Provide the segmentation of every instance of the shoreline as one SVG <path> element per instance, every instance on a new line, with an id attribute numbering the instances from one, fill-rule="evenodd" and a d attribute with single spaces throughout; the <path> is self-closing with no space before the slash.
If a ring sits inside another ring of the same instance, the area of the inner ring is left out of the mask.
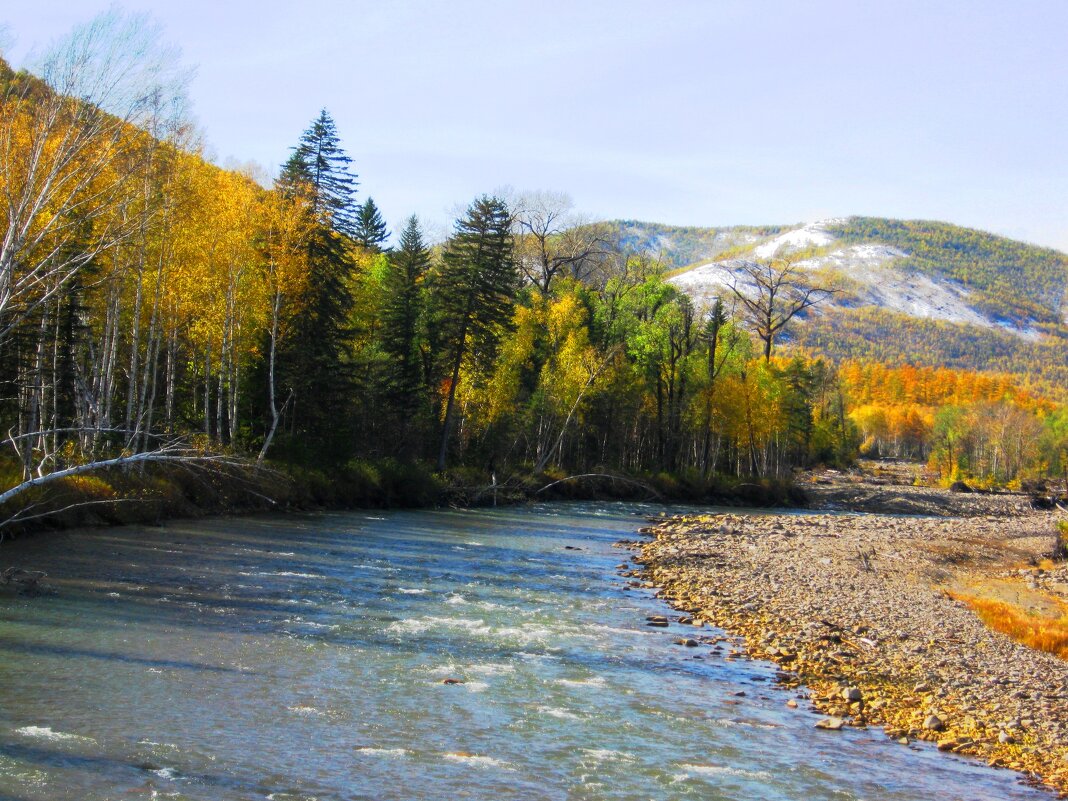
<path id="1" fill-rule="evenodd" d="M 889 737 L 906 745 L 916 740 L 935 742 L 940 750 L 984 759 L 989 765 L 1017 770 L 1026 782 L 1068 798 L 1068 662 L 1027 647 L 987 628 L 965 603 L 948 595 L 983 579 L 1007 586 L 1018 579 L 1019 563 L 1036 559 L 1051 541 L 1053 514 L 1027 511 L 1012 517 L 937 518 L 813 513 L 744 515 L 729 513 L 672 517 L 639 531 L 653 539 L 626 544 L 639 551 L 631 557 L 637 568 L 622 575 L 639 579 L 684 616 L 744 638 L 745 655 L 777 663 L 779 684 L 805 692 L 814 710 L 828 717 L 817 728 L 883 727 Z M 1026 578 L 1068 592 L 1068 565 L 1062 564 L 1044 578 Z"/>
<path id="2" fill-rule="evenodd" d="M 686 482 L 683 477 L 596 473 L 566 477 L 550 472 L 536 475 L 518 471 L 499 484 L 476 483 L 491 480 L 462 467 L 446 475 L 434 474 L 424 462 L 405 463 L 389 459 L 356 463 L 330 471 L 282 463 L 233 465 L 225 471 L 191 471 L 163 465 L 151 465 L 147 471 L 112 468 L 56 482 L 0 509 L 0 541 L 60 530 L 105 528 L 128 525 L 161 525 L 169 521 L 275 513 L 392 509 L 475 508 L 493 506 L 511 506 L 542 501 L 647 501 L 667 505 L 781 509 L 805 506 L 810 498 L 788 482 L 747 483 L 718 478 L 705 482 Z M 24 519 L 20 517 L 27 507 L 34 511 Z"/>

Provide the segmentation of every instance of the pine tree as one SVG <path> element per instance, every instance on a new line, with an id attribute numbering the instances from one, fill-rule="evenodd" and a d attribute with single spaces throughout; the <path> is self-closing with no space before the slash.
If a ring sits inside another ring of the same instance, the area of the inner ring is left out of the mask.
<path id="1" fill-rule="evenodd" d="M 354 304 L 351 282 L 352 262 L 347 249 L 355 228 L 355 177 L 349 170 L 350 159 L 342 150 L 333 120 L 324 109 L 302 136 L 279 179 L 279 188 L 288 195 L 302 195 L 307 199 L 313 225 L 308 241 L 309 279 L 303 317 L 295 332 L 278 355 L 278 372 L 281 386 L 292 393 L 295 418 L 290 425 L 290 432 L 301 437 L 299 445 L 322 456 L 324 446 L 329 445 L 334 456 L 342 457 L 346 441 L 337 424 L 346 419 L 345 406 L 349 398 L 352 378 L 348 363 L 349 323 Z"/>
<path id="2" fill-rule="evenodd" d="M 356 176 L 349 171 L 351 160 L 341 147 L 335 124 L 328 112 L 324 108 L 302 136 L 292 155 L 283 167 L 279 183 L 288 192 L 307 192 L 311 200 L 312 212 L 323 226 L 350 237 L 354 237 L 357 213 L 354 198 L 357 185 Z"/>
<path id="3" fill-rule="evenodd" d="M 355 225 L 354 238 L 367 249 L 378 252 L 385 249 L 381 246 L 391 235 L 379 210 L 372 197 L 368 197 L 364 204 L 358 208 Z"/>
<path id="4" fill-rule="evenodd" d="M 444 471 L 454 414 L 455 393 L 464 359 L 470 356 L 483 372 L 492 369 L 500 337 L 511 318 L 514 296 L 520 282 L 513 254 L 510 211 L 501 198 L 482 196 L 469 206 L 463 219 L 457 221 L 455 232 L 446 247 L 437 295 L 439 331 L 447 357 L 450 380 L 437 465 L 439 471 Z"/>
<path id="5" fill-rule="evenodd" d="M 399 249 L 390 254 L 385 282 L 386 297 L 382 317 L 382 333 L 383 349 L 393 358 L 389 380 L 389 390 L 399 411 L 405 416 L 413 410 L 422 382 L 422 373 L 419 348 L 420 330 L 424 311 L 423 282 L 430 264 L 430 253 L 425 244 L 418 219 L 413 215 L 407 221 L 401 234 Z"/>

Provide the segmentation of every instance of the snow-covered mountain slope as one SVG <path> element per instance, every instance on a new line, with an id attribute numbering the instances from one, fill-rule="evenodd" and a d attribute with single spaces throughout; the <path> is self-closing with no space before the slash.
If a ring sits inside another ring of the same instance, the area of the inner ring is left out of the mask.
<path id="1" fill-rule="evenodd" d="M 876 308 L 917 318 L 1005 331 L 1030 342 L 1043 336 L 1041 326 L 1063 321 L 1067 308 L 1063 301 L 1068 285 L 1068 256 L 943 224 L 929 223 L 930 229 L 900 231 L 893 221 L 881 221 L 888 235 L 866 237 L 869 226 L 853 224 L 854 218 L 834 218 L 789 228 L 732 249 L 725 259 L 710 258 L 669 279 L 700 303 L 708 303 L 718 295 L 729 295 L 732 284 L 744 290 L 743 267 L 757 261 L 791 258 L 815 285 L 838 288 L 839 292 L 825 305 L 841 309 Z M 962 253 L 967 247 L 975 249 L 974 267 Z M 963 231 L 960 243 L 952 240 L 952 231 Z M 997 259 L 1005 262 L 1004 277 Z"/>

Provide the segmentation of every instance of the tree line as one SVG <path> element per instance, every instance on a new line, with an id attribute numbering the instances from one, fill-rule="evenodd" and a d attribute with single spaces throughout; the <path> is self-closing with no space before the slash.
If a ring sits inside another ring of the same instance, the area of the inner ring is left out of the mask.
<path id="1" fill-rule="evenodd" d="M 276 178 L 220 168 L 206 161 L 182 111 L 180 86 L 159 83 L 163 70 L 114 54 L 151 52 L 151 46 L 127 47 L 145 26 L 113 12 L 75 33 L 38 77 L 0 65 L 0 207 L 4 226 L 0 252 L 0 424 L 4 433 L 4 485 L 16 487 L 91 465 L 231 455 L 252 461 L 324 467 L 384 459 L 483 474 L 608 472 L 785 477 L 798 465 L 848 462 L 871 434 L 849 381 L 822 358 L 774 352 L 783 328 L 828 292 L 808 285 L 789 262 L 754 265 L 751 284 L 701 309 L 665 279 L 665 265 L 573 212 L 566 194 L 540 192 L 473 198 L 444 242 L 430 243 L 417 217 L 407 218 L 394 238 L 373 198 L 360 198 L 358 181 L 333 120 L 325 109 L 308 125 Z"/>

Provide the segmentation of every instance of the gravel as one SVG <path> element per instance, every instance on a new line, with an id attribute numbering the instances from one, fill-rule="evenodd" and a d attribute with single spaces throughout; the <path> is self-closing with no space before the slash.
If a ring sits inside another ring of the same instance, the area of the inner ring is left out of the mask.
<path id="1" fill-rule="evenodd" d="M 1068 568 L 1042 569 L 1035 566 L 1052 545 L 1053 515 L 1010 506 L 992 515 L 990 507 L 974 507 L 973 517 L 939 519 L 882 515 L 826 514 L 728 514 L 674 517 L 642 532 L 653 536 L 635 558 L 642 569 L 626 574 L 660 588 L 659 594 L 688 616 L 745 637 L 750 655 L 778 662 L 783 685 L 806 688 L 816 710 L 853 726 L 882 726 L 895 741 L 932 740 L 943 750 L 982 757 L 992 765 L 1018 770 L 1068 796 L 1068 662 L 1029 648 L 987 628 L 967 605 L 948 594 L 990 580 L 1019 583 L 1048 592 L 1068 589 Z"/>

